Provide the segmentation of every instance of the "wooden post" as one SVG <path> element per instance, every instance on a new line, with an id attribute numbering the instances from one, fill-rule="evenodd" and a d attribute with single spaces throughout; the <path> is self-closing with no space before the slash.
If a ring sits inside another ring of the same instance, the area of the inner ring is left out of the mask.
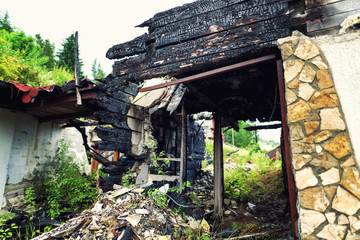
<path id="1" fill-rule="evenodd" d="M 214 140 L 214 196 L 214 212 L 216 217 L 222 217 L 223 215 L 224 190 L 224 183 L 223 148 L 222 144 L 221 125 L 221 114 L 218 112 L 215 113 Z"/>
<path id="2" fill-rule="evenodd" d="M 298 215 L 296 205 L 296 197 L 294 177 L 292 173 L 291 164 L 291 160 L 289 138 L 289 130 L 287 124 L 287 113 L 286 109 L 285 90 L 284 79 L 283 74 L 282 61 L 277 59 L 277 69 L 279 89 L 280 102 L 282 119 L 282 123 L 283 141 L 285 150 L 282 154 L 286 161 L 286 168 L 288 184 L 289 197 L 292 226 L 292 230 L 295 236 L 296 235 L 295 224 L 298 218 Z"/>
<path id="3" fill-rule="evenodd" d="M 82 101 L 80 93 L 78 86 L 79 86 L 79 64 L 78 47 L 78 33 L 76 30 L 75 35 L 75 44 L 74 42 L 75 48 L 75 82 L 76 90 L 77 104 L 78 106 L 82 105 Z"/>
<path id="4" fill-rule="evenodd" d="M 180 192 L 182 192 L 182 184 L 187 181 L 187 175 L 186 177 L 187 171 L 187 126 L 187 119 L 186 110 L 184 105 L 184 101 L 183 101 L 181 106 L 182 124 L 181 147 L 181 155 L 180 174 Z"/>

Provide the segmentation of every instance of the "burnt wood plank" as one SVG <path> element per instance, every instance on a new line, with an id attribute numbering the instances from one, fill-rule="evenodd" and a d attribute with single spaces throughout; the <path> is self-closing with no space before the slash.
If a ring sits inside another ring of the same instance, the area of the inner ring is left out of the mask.
<path id="1" fill-rule="evenodd" d="M 216 10 L 232 7 L 236 5 L 244 5 L 244 8 L 250 4 L 253 6 L 260 6 L 266 4 L 270 2 L 278 2 L 283 0 L 227 0 L 223 1 L 213 0 L 202 0 L 187 4 L 177 7 L 158 13 L 152 18 L 139 25 L 139 27 L 143 27 L 147 26 L 151 28 L 156 28 L 186 19 L 199 15 L 207 14 L 213 11 L 218 11 Z"/>
<path id="2" fill-rule="evenodd" d="M 146 50 L 145 42 L 147 38 L 145 34 L 125 43 L 115 45 L 108 50 L 106 54 L 106 57 L 110 59 L 123 58 L 121 57 L 131 56 L 136 54 L 145 52 Z"/>
<path id="3" fill-rule="evenodd" d="M 95 102 L 101 109 L 115 113 L 120 113 L 118 114 L 126 115 L 130 107 L 130 106 L 127 102 L 118 100 L 114 98 L 107 96 L 103 96 L 105 97 L 102 97 L 95 99 Z"/>
<path id="4" fill-rule="evenodd" d="M 307 30 L 309 33 L 317 31 L 322 30 L 329 29 L 331 32 L 333 28 L 339 29 L 341 24 L 347 16 L 358 14 L 360 13 L 360 8 L 347 12 L 328 17 L 324 17 L 324 18 L 313 21 L 307 23 Z M 323 35 L 328 33 L 325 31 L 321 31 Z"/>
<path id="5" fill-rule="evenodd" d="M 113 113 L 106 111 L 99 111 L 95 113 L 95 116 L 97 120 L 98 120 L 100 124 L 110 124 L 115 127 L 125 129 L 131 130 L 130 129 L 127 123 L 127 116 L 115 113 Z"/>
<path id="6" fill-rule="evenodd" d="M 130 153 L 131 153 L 131 144 L 129 143 L 120 142 L 116 142 L 104 141 L 105 142 L 100 142 L 96 143 L 94 148 L 100 150 L 112 151 L 116 151 L 127 154 Z"/>
<path id="7" fill-rule="evenodd" d="M 131 130 L 127 129 L 123 129 L 108 127 L 102 127 L 98 126 L 94 130 L 98 136 L 100 138 L 104 141 L 113 142 L 117 142 L 125 144 L 131 141 Z"/>
<path id="8" fill-rule="evenodd" d="M 129 80 L 120 79 L 116 77 L 115 77 L 110 81 L 108 81 L 106 85 L 102 85 L 102 90 L 108 94 L 112 94 L 120 91 L 121 92 L 128 94 L 130 96 L 134 97 L 137 95 L 139 88 L 140 87 L 136 84 L 128 81 Z"/>
<path id="9" fill-rule="evenodd" d="M 216 9 L 212 6 L 212 11 L 208 11 L 204 14 L 193 13 L 197 9 L 192 9 L 191 13 L 185 18 L 181 12 L 182 19 L 173 22 L 174 16 L 170 13 L 165 17 L 166 21 L 161 20 L 162 24 L 157 23 L 151 24 L 152 28 L 149 35 L 144 35 L 125 43 L 116 45 L 108 50 L 107 57 L 111 59 L 117 59 L 145 52 L 146 48 L 145 44 L 150 44 L 154 42 L 154 46 L 149 46 L 148 49 L 158 48 L 197 38 L 236 27 L 249 24 L 254 22 L 261 21 L 285 14 L 288 9 L 288 0 L 277 0 L 265 1 L 258 0 L 254 1 L 242 1 L 238 4 L 232 5 L 226 8 L 220 8 Z M 209 5 L 209 1 L 205 1 L 206 4 Z M 217 6 L 214 2 L 210 4 Z M 221 3 L 226 1 L 217 1 Z M 156 18 L 151 21 L 157 21 Z"/>
<path id="10" fill-rule="evenodd" d="M 306 9 L 309 9 L 317 7 L 322 6 L 333 3 L 341 1 L 344 1 L 342 0 L 305 0 Z"/>
<path id="11" fill-rule="evenodd" d="M 266 54 L 273 53 L 273 48 L 277 50 L 277 46 L 275 41 L 267 42 L 256 44 L 242 48 L 231 50 L 224 53 L 209 55 L 193 59 L 187 59 L 181 62 L 177 62 L 166 65 L 162 65 L 158 67 L 147 69 L 141 72 L 131 73 L 131 75 L 125 75 L 120 78 L 126 79 L 130 78 L 135 81 L 140 81 L 157 77 L 160 77 L 168 75 L 172 76 L 185 75 L 188 73 L 193 73 L 199 71 L 203 71 L 204 68 L 209 69 L 209 63 L 211 63 L 211 66 L 215 68 L 224 65 L 224 63 L 235 63 L 239 56 L 254 55 L 261 53 Z M 144 64 L 144 68 L 146 68 L 146 64 Z"/>
<path id="12" fill-rule="evenodd" d="M 193 39 L 219 32 L 227 30 L 227 29 L 265 20 L 282 15 L 288 11 L 288 5 L 287 1 L 278 1 L 264 5 L 258 5 L 254 4 L 254 1 L 248 1 L 241 4 L 232 6 L 227 9 L 221 9 L 211 12 L 211 14 L 201 15 L 194 15 L 193 17 L 159 28 L 154 29 L 154 31 L 148 35 L 148 39 L 155 42 L 155 48 L 159 48 L 164 46 L 171 45 L 191 39 Z"/>

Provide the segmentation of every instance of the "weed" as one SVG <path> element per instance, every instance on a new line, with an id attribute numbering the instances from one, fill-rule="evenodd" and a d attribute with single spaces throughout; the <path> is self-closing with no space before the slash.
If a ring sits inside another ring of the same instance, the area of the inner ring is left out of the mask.
<path id="1" fill-rule="evenodd" d="M 167 206 L 167 199 L 166 194 L 157 189 L 152 189 L 148 191 L 148 194 L 159 208 L 161 209 L 165 209 Z"/>
<path id="2" fill-rule="evenodd" d="M 128 188 L 130 188 L 132 184 L 132 175 L 130 171 L 130 170 L 126 172 L 122 177 L 122 185 Z"/>
<path id="3" fill-rule="evenodd" d="M 13 239 L 13 234 L 14 236 L 13 231 L 17 229 L 18 229 L 18 227 L 15 223 L 11 224 L 10 228 L 4 228 L 5 224 L 2 222 L 0 222 L 0 239 L 4 240 L 7 239 Z"/>
<path id="4" fill-rule="evenodd" d="M 33 187 L 30 187 L 26 189 L 25 196 L 25 204 L 27 205 L 29 216 L 30 214 L 31 218 L 35 210 L 35 193 Z"/>
<path id="5" fill-rule="evenodd" d="M 50 218 L 55 218 L 60 215 L 61 211 L 68 210 L 78 210 L 87 207 L 96 200 L 97 194 L 96 188 L 90 186 L 96 181 L 95 175 L 87 175 L 83 174 L 79 165 L 74 161 L 74 157 L 69 154 L 68 147 L 69 145 L 62 139 L 61 139 L 55 158 L 53 169 L 39 173 L 39 179 L 35 183 L 35 191 L 38 196 L 44 198 L 45 202 L 45 206 L 49 207 L 48 214 Z"/>

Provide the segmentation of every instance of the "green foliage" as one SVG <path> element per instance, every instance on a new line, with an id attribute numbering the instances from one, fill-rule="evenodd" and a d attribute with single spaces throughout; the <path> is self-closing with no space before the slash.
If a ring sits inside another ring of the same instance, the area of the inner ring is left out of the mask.
<path id="1" fill-rule="evenodd" d="M 43 56 L 47 57 L 48 59 L 47 63 L 44 64 L 45 67 L 50 70 L 54 68 L 55 66 L 56 61 L 55 58 L 55 45 L 51 43 L 49 39 L 43 40 L 40 34 L 36 34 L 35 36 L 36 42 L 43 50 L 42 55 Z"/>
<path id="2" fill-rule="evenodd" d="M 56 55 L 58 58 L 58 66 L 62 67 L 69 71 L 73 73 L 75 72 L 75 34 L 71 34 L 62 44 L 62 48 Z M 83 77 L 82 67 L 83 65 L 82 61 L 79 57 L 79 77 Z"/>
<path id="3" fill-rule="evenodd" d="M 130 188 L 132 184 L 132 175 L 130 171 L 127 171 L 122 177 L 122 185 L 128 188 Z"/>
<path id="4" fill-rule="evenodd" d="M 225 142 L 230 143 L 232 143 L 232 134 L 234 134 L 234 145 L 237 147 L 242 148 L 246 148 L 252 146 L 257 146 L 258 149 L 260 149 L 257 141 L 258 137 L 256 131 L 248 131 L 243 128 L 247 127 L 251 125 L 247 122 L 243 121 L 238 121 L 239 131 L 232 131 L 232 129 L 229 130 L 224 133 L 225 141 Z"/>
<path id="5" fill-rule="evenodd" d="M 281 172 L 281 159 L 272 160 L 262 153 L 258 152 L 241 158 L 232 158 L 232 162 L 236 164 L 236 168 L 230 170 L 225 167 L 224 183 L 225 195 L 229 198 L 234 200 L 249 201 L 255 201 L 260 198 L 266 199 L 267 193 L 276 193 L 282 190 L 282 182 L 278 180 L 278 176 Z"/>
<path id="6" fill-rule="evenodd" d="M 92 74 L 94 79 L 101 79 L 105 78 L 106 74 L 105 73 L 101 67 L 100 63 L 97 63 L 97 59 L 95 59 L 93 63 L 91 68 Z"/>
<path id="7" fill-rule="evenodd" d="M 7 239 L 13 239 L 14 236 L 13 231 L 19 228 L 18 227 L 15 223 L 13 223 L 11 224 L 10 228 L 5 228 L 5 224 L 4 223 L 0 221 L 0 239 L 4 240 Z"/>
<path id="8" fill-rule="evenodd" d="M 16 28 L 12 25 L 9 19 L 9 15 L 7 11 L 3 15 L 0 11 L 0 30 L 4 30 L 8 32 L 12 32 L 15 31 Z"/>
<path id="9" fill-rule="evenodd" d="M 161 209 L 165 209 L 167 206 L 167 199 L 166 194 L 162 192 L 158 189 L 150 189 L 148 192 L 148 194 L 157 206 Z"/>
<path id="10" fill-rule="evenodd" d="M 30 214 L 31 218 L 35 210 L 35 192 L 33 188 L 34 187 L 30 187 L 26 189 L 25 196 L 25 204 L 27 205 L 29 216 Z"/>
<path id="11" fill-rule="evenodd" d="M 95 175 L 87 175 L 83 174 L 78 164 L 74 162 L 74 158 L 69 154 L 68 145 L 64 140 L 61 140 L 57 152 L 53 168 L 40 174 L 39 182 L 38 180 L 35 185 L 36 193 L 44 198 L 46 203 L 45 205 L 49 207 L 48 214 L 52 219 L 58 216 L 62 210 L 78 210 L 87 207 L 95 201 L 97 197 L 97 192 L 96 188 L 91 187 L 91 183 L 95 183 Z"/>

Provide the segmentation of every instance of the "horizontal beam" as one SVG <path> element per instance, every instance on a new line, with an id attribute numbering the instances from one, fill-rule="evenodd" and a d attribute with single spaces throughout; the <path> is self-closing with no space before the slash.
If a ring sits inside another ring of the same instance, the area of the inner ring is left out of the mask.
<path id="1" fill-rule="evenodd" d="M 244 127 L 244 129 L 248 131 L 259 130 L 273 129 L 277 129 L 282 127 L 282 124 L 273 124 L 271 125 L 262 125 L 254 126 Z"/>
<path id="2" fill-rule="evenodd" d="M 269 55 L 253 59 L 238 63 L 215 69 L 205 72 L 197 74 L 187 77 L 178 79 L 173 81 L 160 84 L 148 87 L 142 88 L 138 91 L 143 92 L 144 92 L 158 89 L 182 83 L 186 83 L 205 78 L 231 71 L 241 68 L 265 62 L 272 60 L 275 60 L 276 58 L 275 54 L 270 54 L 272 55 Z"/>

